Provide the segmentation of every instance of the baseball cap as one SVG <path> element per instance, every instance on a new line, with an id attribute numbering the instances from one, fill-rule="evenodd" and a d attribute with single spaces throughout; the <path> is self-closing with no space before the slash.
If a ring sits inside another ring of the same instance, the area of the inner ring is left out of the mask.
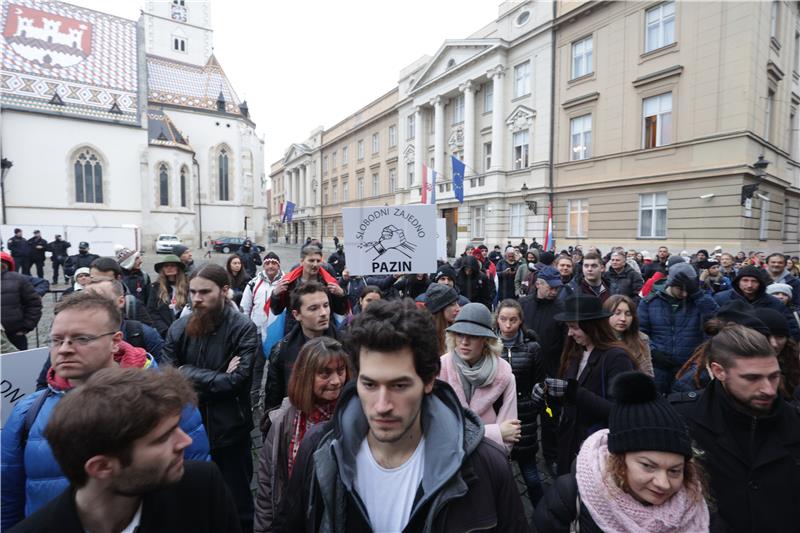
<path id="1" fill-rule="evenodd" d="M 555 288 L 561 287 L 563 285 L 559 271 L 552 266 L 548 266 L 538 272 L 537 278 L 547 282 L 550 287 Z"/>

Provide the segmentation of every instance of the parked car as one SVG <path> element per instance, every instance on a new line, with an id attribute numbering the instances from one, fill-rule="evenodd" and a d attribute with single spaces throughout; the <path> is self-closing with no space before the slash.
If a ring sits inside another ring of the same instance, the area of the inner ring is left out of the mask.
<path id="1" fill-rule="evenodd" d="M 246 239 L 241 237 L 221 237 L 213 241 L 213 247 L 214 251 L 224 253 L 226 254 L 238 251 L 241 246 Z M 262 245 L 254 243 L 253 244 L 260 254 L 267 249 Z"/>
<path id="2" fill-rule="evenodd" d="M 181 240 L 175 235 L 169 234 L 160 234 L 155 242 L 155 250 L 157 254 L 163 253 L 167 254 L 173 252 L 173 247 L 182 244 Z"/>

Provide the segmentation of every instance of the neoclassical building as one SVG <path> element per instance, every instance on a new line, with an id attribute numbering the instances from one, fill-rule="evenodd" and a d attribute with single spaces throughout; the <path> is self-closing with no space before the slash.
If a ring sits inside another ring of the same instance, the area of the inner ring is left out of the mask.
<path id="1" fill-rule="evenodd" d="M 263 161 L 263 139 L 258 137 L 246 103 L 239 98 L 212 51 L 209 5 L 205 2 L 149 1 L 137 22 L 61 2 L 33 0 L 17 0 L 2 3 L 2 156 L 14 163 L 5 180 L 6 224 L 50 224 L 64 226 L 139 226 L 145 250 L 159 233 L 175 233 L 191 246 L 210 236 L 242 235 L 246 219 L 250 236 L 263 239 L 267 223 L 267 182 Z"/>

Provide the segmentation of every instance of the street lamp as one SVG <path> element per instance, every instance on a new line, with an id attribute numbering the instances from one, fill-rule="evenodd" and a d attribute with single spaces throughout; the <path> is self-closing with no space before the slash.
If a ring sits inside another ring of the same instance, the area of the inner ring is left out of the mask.
<path id="1" fill-rule="evenodd" d="M 754 169 L 757 180 L 756 183 L 742 186 L 741 193 L 740 203 L 748 209 L 750 209 L 752 202 L 752 197 L 759 188 L 761 182 L 766 174 L 766 169 L 770 163 L 770 162 L 766 160 L 763 155 L 759 155 L 758 160 L 752 165 Z"/>
<path id="2" fill-rule="evenodd" d="M 6 224 L 7 221 L 6 216 L 6 211 L 5 194 L 4 183 L 7 175 L 9 171 L 13 166 L 13 162 L 7 158 L 3 158 L 0 162 L 0 196 L 2 203 L 2 223 Z"/>

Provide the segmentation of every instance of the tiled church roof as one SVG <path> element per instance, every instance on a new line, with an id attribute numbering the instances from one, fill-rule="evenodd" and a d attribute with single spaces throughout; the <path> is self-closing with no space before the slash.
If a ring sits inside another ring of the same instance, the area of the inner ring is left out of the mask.
<path id="1" fill-rule="evenodd" d="M 150 103 L 160 103 L 197 108 L 214 111 L 218 110 L 217 104 L 220 92 L 224 98 L 225 112 L 233 114 L 241 115 L 240 102 L 233 88 L 215 57 L 211 55 L 205 66 L 197 66 L 153 55 L 147 55 L 148 81 L 148 99 Z"/>
<path id="2" fill-rule="evenodd" d="M 186 138 L 177 128 L 168 116 L 162 110 L 150 107 L 147 112 L 148 122 L 148 138 L 151 145 L 184 149 L 188 151 L 193 151 Z"/>

